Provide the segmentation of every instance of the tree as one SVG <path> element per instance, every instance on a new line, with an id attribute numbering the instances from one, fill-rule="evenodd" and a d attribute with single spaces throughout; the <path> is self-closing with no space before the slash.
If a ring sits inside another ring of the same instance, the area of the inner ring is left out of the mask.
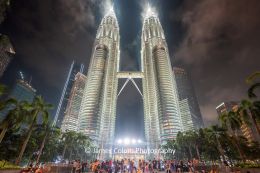
<path id="1" fill-rule="evenodd" d="M 57 156 L 61 153 L 63 144 L 61 140 L 61 131 L 60 129 L 56 127 L 52 127 L 47 136 L 45 141 L 44 146 L 41 153 L 39 152 L 41 155 L 39 156 L 38 154 L 39 159 L 39 163 L 41 161 L 47 162 L 45 161 L 52 161 L 56 160 Z M 42 143 L 43 145 L 43 141 L 42 139 Z"/>
<path id="2" fill-rule="evenodd" d="M 90 147 L 91 145 L 91 139 L 87 136 L 82 133 L 76 133 L 75 140 L 76 138 L 75 143 L 75 145 L 76 157 L 81 159 L 81 161 L 86 153 L 85 152 L 85 148 Z"/>
<path id="3" fill-rule="evenodd" d="M 191 147 L 189 141 L 187 141 L 188 139 L 185 135 L 184 133 L 180 132 L 178 132 L 176 139 L 176 148 L 178 149 L 179 153 L 179 157 L 182 159 L 186 157 L 187 158 L 192 158 L 191 151 Z"/>
<path id="4" fill-rule="evenodd" d="M 256 72 L 250 75 L 246 80 L 247 83 L 251 85 L 249 89 L 248 90 L 248 97 L 251 99 L 258 97 L 257 96 L 255 93 L 255 90 L 258 88 L 260 88 L 260 84 L 259 82 L 255 82 L 254 84 L 254 82 L 256 78 L 260 78 L 260 72 L 258 72 L 260 71 Z"/>
<path id="5" fill-rule="evenodd" d="M 174 150 L 176 151 L 175 153 L 176 156 L 177 155 L 180 153 L 177 153 L 176 152 L 178 152 L 178 149 L 177 151 L 175 150 L 177 149 L 176 146 L 177 148 L 176 143 L 174 140 L 168 140 L 166 144 L 162 145 L 162 149 L 167 149 L 165 150 L 169 149 Z M 171 153 L 167 152 L 168 153 L 165 153 L 164 157 L 166 158 L 164 159 L 170 160 L 174 159 L 174 155 Z"/>
<path id="6" fill-rule="evenodd" d="M 239 153 L 240 157 L 244 162 L 245 160 L 245 156 L 242 149 L 241 149 L 239 145 L 238 136 L 237 132 L 240 128 L 242 124 L 242 120 L 240 115 L 238 111 L 234 112 L 235 111 L 230 111 L 230 112 L 222 114 L 219 118 L 221 122 L 223 127 L 229 129 L 231 133 L 230 139 L 232 140 L 234 145 L 237 149 Z"/>
<path id="7" fill-rule="evenodd" d="M 76 132 L 72 131 L 66 131 L 66 132 L 62 134 L 62 140 L 64 144 L 63 153 L 62 151 L 62 156 L 63 160 L 65 158 L 65 154 L 68 148 L 70 148 L 70 155 L 71 155 L 72 150 L 74 142 L 75 142 L 76 136 L 77 135 Z"/>
<path id="8" fill-rule="evenodd" d="M 225 160 L 225 155 L 224 150 L 220 142 L 220 138 L 226 137 L 227 136 L 226 133 L 226 129 L 218 126 L 219 125 L 214 125 L 209 128 L 205 128 L 204 130 L 207 141 L 210 145 L 216 147 L 216 148 L 223 160 Z"/>
<path id="9" fill-rule="evenodd" d="M 60 133 L 60 130 L 56 127 L 52 127 L 48 122 L 44 127 L 45 133 L 44 137 L 40 146 L 40 148 L 38 152 L 38 155 L 36 160 L 36 164 L 38 164 L 40 160 L 40 158 L 42 154 L 45 144 L 48 139 L 50 139 L 50 136 L 52 136 L 52 133 Z"/>
<path id="10" fill-rule="evenodd" d="M 239 113 L 243 118 L 247 124 L 250 124 L 248 120 L 249 119 L 251 119 L 256 130 L 257 130 L 259 136 L 260 134 L 260 129 L 258 121 L 260 121 L 260 101 L 255 101 L 245 100 L 245 99 L 241 101 L 241 105 L 238 110 Z"/>
<path id="11" fill-rule="evenodd" d="M 2 129 L 0 136 L 0 143 L 1 143 L 8 129 L 12 128 L 16 128 L 20 127 L 21 123 L 25 121 L 25 115 L 28 111 L 30 108 L 29 103 L 25 101 L 23 101 L 19 102 L 14 99 L 8 99 L 6 105 L 10 106 L 9 107 L 5 106 L 10 109 L 11 107 L 11 110 L 9 110 L 6 116 L 0 124 L 0 128 Z"/>
<path id="12" fill-rule="evenodd" d="M 32 133 L 34 125 L 35 125 L 39 117 L 43 117 L 42 118 L 43 123 L 46 123 L 48 120 L 49 115 L 48 110 L 52 108 L 52 105 L 45 103 L 45 102 L 41 96 L 37 96 L 34 100 L 31 106 L 31 110 L 28 115 L 30 119 L 30 123 L 28 132 L 26 137 L 21 148 L 21 150 L 16 160 L 16 163 L 17 165 L 21 163 L 20 162 L 24 153 L 25 150 L 28 142 Z"/>
<path id="13" fill-rule="evenodd" d="M 190 130 L 192 131 L 187 131 L 186 134 L 187 135 L 189 139 L 189 142 L 191 145 L 192 143 L 196 152 L 197 157 L 200 161 L 200 154 L 199 147 L 201 143 L 200 137 L 198 133 L 198 131 Z"/>

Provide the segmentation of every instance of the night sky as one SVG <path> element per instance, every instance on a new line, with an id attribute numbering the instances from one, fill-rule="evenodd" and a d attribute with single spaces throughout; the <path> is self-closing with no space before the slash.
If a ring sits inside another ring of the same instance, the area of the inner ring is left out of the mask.
<path id="1" fill-rule="evenodd" d="M 209 125 L 216 122 L 217 117 L 215 107 L 223 101 L 238 100 L 245 97 L 247 86 L 244 79 L 253 72 L 260 69 L 260 0 L 153 0 L 149 0 L 150 5 L 156 8 L 165 33 L 173 65 L 187 68 L 191 75 L 198 99 L 205 124 Z M 49 102 L 57 106 L 71 61 L 75 60 L 79 63 L 83 63 L 88 67 L 91 51 L 97 28 L 108 6 L 109 1 L 100 0 L 18 0 L 13 3 L 5 22 L 1 25 L 1 32 L 9 35 L 16 51 L 16 55 L 1 82 L 11 85 L 16 78 L 19 70 L 23 71 L 28 80 L 32 76 L 32 86 Z M 114 6 L 120 27 L 121 47 L 121 70 L 139 70 L 142 17 L 147 1 L 141 0 L 114 0 Z M 144 138 L 143 118 L 143 105 L 141 97 L 131 83 L 119 97 L 118 102 L 116 131 L 117 137 L 128 136 Z M 120 87 L 124 81 L 120 80 Z M 141 87 L 141 81 L 137 82 Z"/>

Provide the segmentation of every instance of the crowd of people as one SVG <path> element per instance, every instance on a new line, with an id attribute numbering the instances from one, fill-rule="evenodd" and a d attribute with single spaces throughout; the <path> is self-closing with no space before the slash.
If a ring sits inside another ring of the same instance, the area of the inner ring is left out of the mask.
<path id="1" fill-rule="evenodd" d="M 119 160 L 108 160 L 104 161 L 96 160 L 88 162 L 88 161 L 83 162 L 79 160 L 75 160 L 71 162 L 63 162 L 55 164 L 37 165 L 34 167 L 31 165 L 25 169 L 22 170 L 21 173 L 44 173 L 53 172 L 50 167 L 59 167 L 59 169 L 62 173 L 61 167 L 65 168 L 66 172 L 71 173 L 86 173 L 90 172 L 95 173 L 157 173 L 161 172 L 168 173 L 198 173 L 196 172 L 202 173 L 206 172 L 205 166 L 205 162 L 200 162 L 196 159 L 188 161 L 168 160 L 163 161 L 154 159 L 152 160 L 143 160 L 125 159 L 127 158 Z M 216 173 L 218 169 L 213 169 L 207 172 Z"/>
<path id="2" fill-rule="evenodd" d="M 195 172 L 194 167 L 194 165 L 198 164 L 197 160 L 188 161 L 186 162 L 174 160 L 170 160 L 164 161 L 155 159 L 146 161 L 144 160 L 139 160 L 124 159 L 120 160 L 112 160 L 102 161 L 96 160 L 89 163 L 87 162 L 81 162 L 77 160 L 73 162 L 73 173 L 93 172 L 96 173 L 154 173 L 161 172 L 172 173 L 191 172 Z"/>

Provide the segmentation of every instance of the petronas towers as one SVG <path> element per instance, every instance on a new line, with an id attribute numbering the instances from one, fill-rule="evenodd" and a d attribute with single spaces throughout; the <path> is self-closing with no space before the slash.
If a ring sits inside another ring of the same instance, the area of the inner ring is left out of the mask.
<path id="1" fill-rule="evenodd" d="M 118 78 L 124 78 L 134 83 L 143 98 L 144 110 L 145 139 L 147 143 L 147 147 L 159 147 L 160 144 L 169 139 L 174 139 L 179 131 L 182 131 L 182 125 L 175 78 L 172 70 L 167 43 L 166 42 L 164 32 L 158 17 L 152 11 L 148 11 L 143 21 L 143 25 L 141 43 L 141 71 L 133 72 L 123 72 L 119 70 L 120 58 L 120 40 L 119 27 L 115 13 L 112 9 L 102 20 L 98 29 L 92 52 L 92 56 L 88 70 L 87 79 L 79 115 L 78 130 L 91 137 L 96 143 L 102 147 L 106 147 L 112 146 L 114 140 L 117 98 L 121 91 L 118 91 Z M 135 78 L 142 78 L 142 90 L 138 88 L 134 81 Z"/>

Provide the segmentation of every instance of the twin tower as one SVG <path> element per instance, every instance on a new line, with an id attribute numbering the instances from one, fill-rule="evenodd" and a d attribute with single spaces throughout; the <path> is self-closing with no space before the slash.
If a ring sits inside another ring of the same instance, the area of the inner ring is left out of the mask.
<path id="1" fill-rule="evenodd" d="M 182 125 L 180 112 L 178 104 L 178 98 L 175 79 L 173 74 L 167 45 L 163 29 L 157 16 L 152 11 L 148 11 L 143 23 L 141 45 L 141 71 L 137 72 L 121 72 L 119 67 L 120 63 L 120 39 L 119 28 L 116 16 L 112 9 L 102 20 L 98 29 L 92 52 L 92 55 L 87 75 L 88 77 L 86 85 L 79 115 L 79 119 L 78 130 L 82 132 L 104 147 L 112 145 L 114 141 L 116 110 L 118 91 L 118 78 L 124 78 L 131 80 L 138 78 L 142 79 L 143 94 L 139 91 L 143 98 L 144 112 L 145 138 L 146 136 L 147 147 L 156 148 L 163 142 L 169 139 L 175 139 L 178 131 L 182 131 Z"/>

